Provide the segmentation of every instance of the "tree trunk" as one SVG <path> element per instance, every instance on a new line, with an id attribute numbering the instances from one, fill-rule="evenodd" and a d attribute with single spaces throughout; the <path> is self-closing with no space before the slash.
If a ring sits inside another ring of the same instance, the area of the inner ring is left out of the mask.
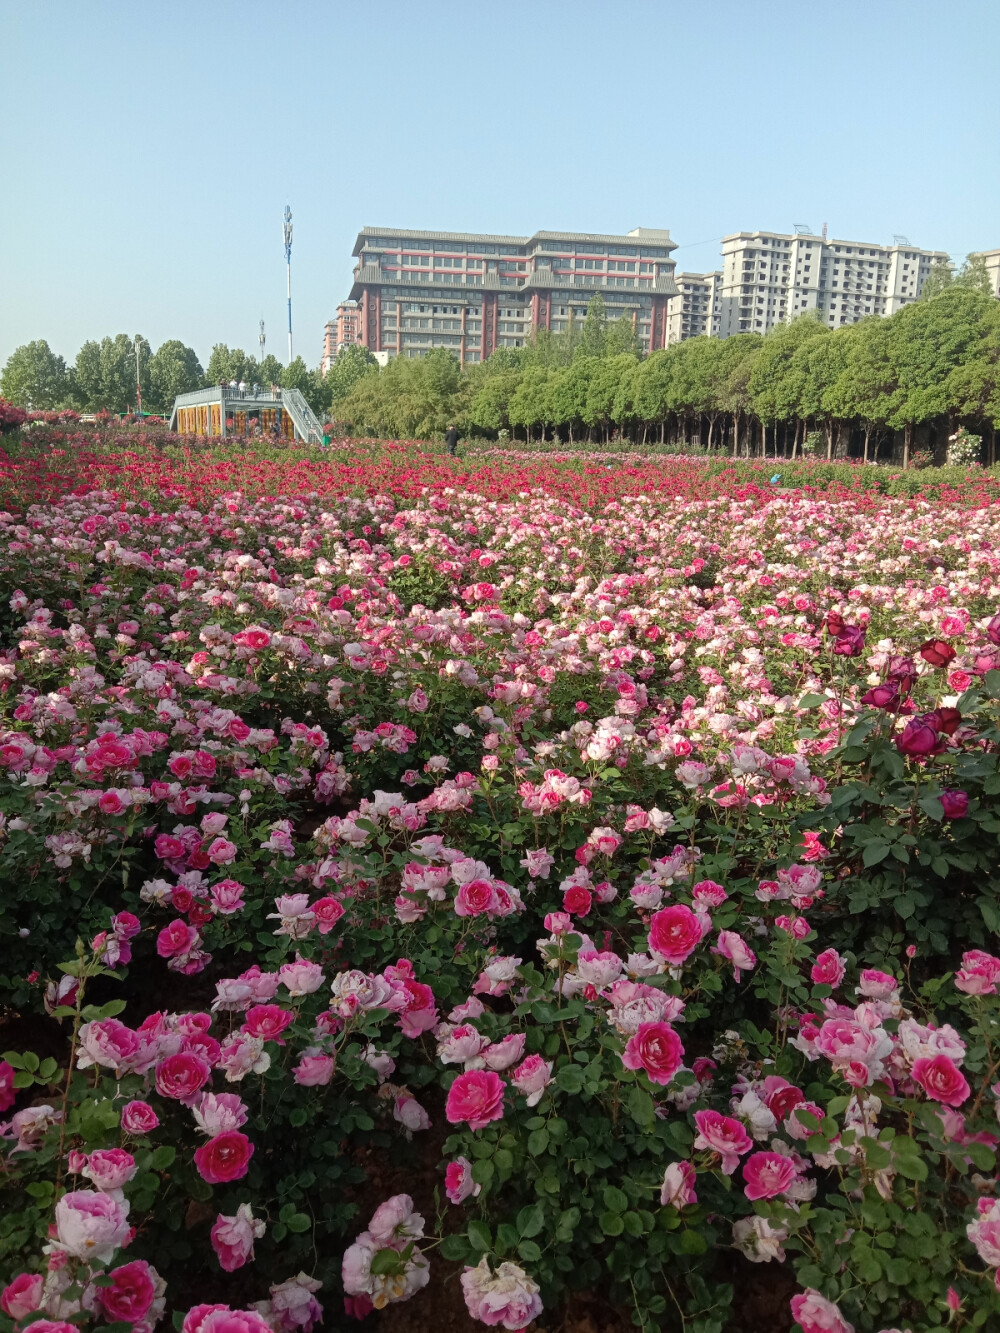
<path id="1" fill-rule="evenodd" d="M 834 450 L 833 446 L 834 434 L 834 428 L 832 420 L 828 419 L 825 425 L 827 440 L 827 461 L 832 461 Z"/>
<path id="2" fill-rule="evenodd" d="M 713 442 L 714 426 L 714 418 L 710 416 L 708 419 L 709 421 L 709 427 L 707 443 L 707 448 L 709 452 L 711 451 Z"/>
<path id="3" fill-rule="evenodd" d="M 904 430 L 903 465 L 904 470 L 908 469 L 910 461 L 910 457 L 913 429 L 912 423 L 907 423 Z"/>
<path id="4" fill-rule="evenodd" d="M 872 431 L 872 427 L 871 423 L 866 421 L 864 427 L 864 443 L 863 462 L 866 466 L 869 461 L 869 453 L 870 439 Z"/>

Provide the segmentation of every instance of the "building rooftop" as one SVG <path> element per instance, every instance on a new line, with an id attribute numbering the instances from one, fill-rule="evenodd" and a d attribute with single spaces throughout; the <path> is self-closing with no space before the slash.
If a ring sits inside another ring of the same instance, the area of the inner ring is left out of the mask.
<path id="1" fill-rule="evenodd" d="M 539 230 L 530 236 L 516 236 L 480 233 L 463 233 L 366 226 L 359 233 L 352 253 L 359 257 L 366 242 L 374 237 L 397 237 L 401 239 L 454 241 L 465 243 L 489 242 L 494 244 L 524 247 L 536 241 L 558 240 L 608 244 L 627 240 L 644 242 L 675 250 L 676 244 L 671 240 L 669 230 L 638 228 L 626 233 L 583 233 Z"/>

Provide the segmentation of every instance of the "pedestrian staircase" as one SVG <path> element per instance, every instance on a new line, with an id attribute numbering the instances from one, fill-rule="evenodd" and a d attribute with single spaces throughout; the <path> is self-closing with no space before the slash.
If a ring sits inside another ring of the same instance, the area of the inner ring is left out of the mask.
<path id="1" fill-rule="evenodd" d="M 292 419 L 297 435 L 307 443 L 323 444 L 323 433 L 321 424 L 300 390 L 284 388 L 281 392 L 282 405 Z"/>

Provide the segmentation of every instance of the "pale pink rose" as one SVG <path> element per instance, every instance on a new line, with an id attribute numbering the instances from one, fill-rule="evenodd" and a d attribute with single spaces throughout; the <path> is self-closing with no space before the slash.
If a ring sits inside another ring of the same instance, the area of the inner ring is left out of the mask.
<path id="1" fill-rule="evenodd" d="M 254 1038 L 243 1032 L 236 1032 L 222 1042 L 217 1067 L 224 1071 L 227 1083 L 238 1082 L 251 1072 L 259 1074 L 266 1072 L 271 1062 L 270 1056 L 264 1048 L 264 1041 L 259 1038 Z"/>
<path id="2" fill-rule="evenodd" d="M 125 1184 L 135 1176 L 137 1169 L 135 1158 L 123 1149 L 114 1148 L 92 1151 L 86 1161 L 86 1165 L 82 1167 L 81 1174 L 91 1181 L 97 1189 L 103 1192 L 120 1192 Z"/>
<path id="3" fill-rule="evenodd" d="M 270 1287 L 269 1292 L 270 1319 L 280 1333 L 293 1333 L 293 1330 L 301 1329 L 303 1333 L 309 1333 L 322 1318 L 323 1308 L 314 1295 L 323 1286 L 320 1281 L 301 1272 L 295 1277 Z"/>
<path id="4" fill-rule="evenodd" d="M 108 1263 L 117 1249 L 128 1243 L 130 1232 L 127 1220 L 128 1205 L 105 1194 L 94 1191 L 78 1191 L 65 1194 L 56 1204 L 55 1213 L 56 1234 L 59 1243 L 72 1257 L 92 1263 Z"/>
<path id="5" fill-rule="evenodd" d="M 966 1229 L 968 1238 L 976 1248 L 982 1261 L 990 1267 L 1000 1268 L 1000 1201 L 990 1197 L 981 1197 L 977 1203 L 977 1219 L 967 1225 Z"/>
<path id="6" fill-rule="evenodd" d="M 474 1061 L 481 1067 L 480 1055 L 489 1045 L 488 1039 L 475 1028 L 470 1022 L 450 1029 L 438 1028 L 437 1058 L 444 1064 L 459 1063 L 469 1066 Z"/>
<path id="7" fill-rule="evenodd" d="M 222 1269 L 231 1273 L 253 1258 L 253 1242 L 265 1234 L 266 1227 L 264 1220 L 254 1218 L 250 1204 L 240 1204 L 234 1216 L 219 1215 L 210 1232 L 211 1243 Z"/>
<path id="8" fill-rule="evenodd" d="M 737 983 L 741 980 L 743 971 L 752 970 L 756 965 L 757 960 L 755 954 L 737 932 L 726 930 L 720 930 L 718 937 L 718 943 L 711 951 L 727 959 L 733 965 L 734 973 L 734 978 Z"/>
<path id="9" fill-rule="evenodd" d="M 224 916 L 234 914 L 245 907 L 243 896 L 246 890 L 242 884 L 232 879 L 228 878 L 218 882 L 211 886 L 209 891 L 212 905 L 217 913 Z"/>
<path id="10" fill-rule="evenodd" d="M 547 879 L 554 863 L 554 858 L 545 847 L 535 850 L 528 850 L 520 863 L 527 871 L 530 877 L 534 878 Z"/>
<path id="11" fill-rule="evenodd" d="M 459 1075 L 451 1085 L 446 1102 L 446 1119 L 453 1124 L 467 1121 L 471 1130 L 483 1129 L 490 1122 L 503 1118 L 505 1084 L 495 1072 L 486 1070 L 472 1070 Z"/>
<path id="12" fill-rule="evenodd" d="M 526 1038 L 524 1033 L 506 1035 L 500 1042 L 489 1045 L 480 1053 L 486 1068 L 501 1072 L 509 1068 L 517 1062 L 523 1054 Z"/>
<path id="13" fill-rule="evenodd" d="M 782 1243 L 787 1239 L 788 1233 L 787 1228 L 773 1223 L 764 1217 L 752 1216 L 740 1220 L 733 1225 L 733 1244 L 746 1258 L 755 1263 L 774 1261 L 784 1262 L 786 1256 Z"/>
<path id="14" fill-rule="evenodd" d="M 519 1266 L 510 1262 L 501 1263 L 493 1274 L 485 1255 L 475 1268 L 467 1267 L 461 1278 L 463 1293 L 469 1314 L 475 1320 L 491 1326 L 499 1326 L 511 1330 L 522 1330 L 541 1314 L 543 1308 L 538 1287 Z"/>
<path id="15" fill-rule="evenodd" d="M 702 1110 L 695 1113 L 694 1117 L 698 1132 L 693 1146 L 695 1150 L 706 1150 L 718 1153 L 722 1158 L 722 1172 L 727 1175 L 732 1175 L 738 1165 L 740 1156 L 752 1148 L 753 1142 L 741 1122 L 713 1110 Z"/>
<path id="16" fill-rule="evenodd" d="M 411 1132 L 417 1132 L 429 1129 L 432 1123 L 425 1109 L 415 1098 L 406 1093 L 401 1093 L 396 1096 L 393 1113 L 394 1119 L 403 1125 L 405 1129 Z"/>
<path id="17" fill-rule="evenodd" d="M 511 1075 L 511 1082 L 518 1092 L 526 1096 L 528 1108 L 538 1104 L 552 1077 L 552 1063 L 537 1054 L 531 1054 L 524 1059 Z"/>
<path id="18" fill-rule="evenodd" d="M 205 1092 L 192 1108 L 193 1115 L 198 1129 L 210 1138 L 239 1129 L 248 1121 L 248 1109 L 237 1094 Z"/>
<path id="19" fill-rule="evenodd" d="M 678 1161 L 667 1166 L 661 1188 L 660 1201 L 662 1206 L 670 1205 L 680 1208 L 697 1202 L 696 1185 L 696 1170 L 690 1162 Z"/>
<path id="20" fill-rule="evenodd" d="M 315 992 L 323 983 L 324 977 L 323 970 L 317 963 L 303 959 L 298 954 L 294 962 L 284 964 L 279 968 L 278 973 L 281 982 L 293 996 L 302 996 Z"/>
<path id="21" fill-rule="evenodd" d="M 808 1290 L 791 1298 L 790 1304 L 793 1317 L 801 1325 L 802 1333 L 854 1333 L 854 1326 L 844 1319 L 836 1304 L 826 1299 L 818 1292 L 813 1289 Z"/>
<path id="22" fill-rule="evenodd" d="M 236 859 L 238 852 L 236 845 L 223 837 L 215 837 L 206 850 L 209 861 L 216 865 L 229 865 Z"/>
<path id="23" fill-rule="evenodd" d="M 403 1193 L 392 1197 L 378 1206 L 366 1230 L 380 1246 L 392 1245 L 399 1240 L 420 1239 L 424 1234 L 424 1218 L 414 1210 L 412 1197 Z"/>
<path id="24" fill-rule="evenodd" d="M 97 1065 L 120 1072 L 128 1070 L 132 1061 L 139 1051 L 140 1039 L 135 1032 L 115 1018 L 89 1022 L 82 1025 L 78 1033 L 79 1046 L 77 1054 L 77 1065 L 82 1068 Z"/>
<path id="25" fill-rule="evenodd" d="M 750 1155 L 743 1164 L 743 1173 L 746 1197 L 751 1200 L 775 1198 L 786 1192 L 797 1177 L 796 1165 L 792 1159 L 780 1153 L 765 1151 L 759 1151 Z"/>
<path id="26" fill-rule="evenodd" d="M 466 1198 L 478 1196 L 482 1187 L 474 1181 L 472 1175 L 472 1164 L 463 1156 L 447 1164 L 445 1175 L 445 1188 L 448 1199 L 453 1204 L 461 1204 Z"/>
<path id="27" fill-rule="evenodd" d="M 981 950 L 971 950 L 962 955 L 962 968 L 955 973 L 954 983 L 957 988 L 968 994 L 993 995 L 997 993 L 997 986 L 1000 981 L 1000 959 Z"/>
<path id="28" fill-rule="evenodd" d="M 620 975 L 624 966 L 623 960 L 614 952 L 591 949 L 580 949 L 577 958 L 577 975 L 582 983 L 592 986 L 598 991 L 605 991 Z"/>
<path id="29" fill-rule="evenodd" d="M 857 992 L 867 999 L 882 1000 L 889 1000 L 896 996 L 898 989 L 898 983 L 894 977 L 877 969 L 864 969 L 860 975 L 860 981 Z"/>
<path id="30" fill-rule="evenodd" d="M 316 1052 L 303 1052 L 298 1064 L 294 1071 L 294 1081 L 301 1086 L 324 1086 L 330 1084 L 335 1071 L 335 1062 L 332 1056 Z"/>
<path id="31" fill-rule="evenodd" d="M 193 1307 L 184 1318 L 182 1326 L 182 1333 L 274 1333 L 272 1327 L 263 1316 L 256 1311 L 232 1310 L 228 1306 L 203 1304 Z"/>

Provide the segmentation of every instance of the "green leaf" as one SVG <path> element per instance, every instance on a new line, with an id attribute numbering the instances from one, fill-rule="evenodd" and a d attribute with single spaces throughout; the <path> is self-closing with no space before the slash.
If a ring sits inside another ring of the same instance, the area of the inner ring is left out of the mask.
<path id="1" fill-rule="evenodd" d="M 875 839 L 868 842 L 864 848 L 862 856 L 863 864 L 868 867 L 878 864 L 888 856 L 890 849 L 889 844 L 879 839 Z"/>
<path id="2" fill-rule="evenodd" d="M 599 1223 L 604 1234 L 611 1236 L 616 1236 L 621 1234 L 624 1229 L 624 1222 L 619 1214 L 608 1211 L 602 1214 L 599 1219 Z"/>
<path id="3" fill-rule="evenodd" d="M 943 806 L 939 797 L 932 794 L 928 794 L 919 799 L 918 803 L 920 807 L 929 817 L 938 822 L 942 820 L 944 815 Z"/>
<path id="4" fill-rule="evenodd" d="M 571 1064 L 562 1065 L 556 1075 L 556 1084 L 562 1091 L 573 1094 L 579 1092 L 583 1085 L 583 1071 L 579 1066 Z"/>
<path id="5" fill-rule="evenodd" d="M 541 1257 L 541 1250 L 538 1244 L 532 1240 L 522 1240 L 517 1247 L 520 1257 L 530 1263 L 537 1262 Z"/>
<path id="6" fill-rule="evenodd" d="M 828 701 L 826 696 L 816 693 L 806 693 L 798 702 L 797 707 L 801 710 L 811 710 Z"/>
<path id="7" fill-rule="evenodd" d="M 289 1231 L 296 1233 L 302 1233 L 310 1229 L 311 1223 L 309 1216 L 301 1213 L 296 1213 L 286 1220 L 286 1225 Z"/>
<path id="8" fill-rule="evenodd" d="M 468 1242 L 466 1236 L 452 1234 L 444 1237 L 439 1248 L 443 1257 L 452 1262 L 464 1260 L 468 1253 Z"/>
<path id="9" fill-rule="evenodd" d="M 482 1253 L 489 1252 L 492 1248 L 492 1236 L 489 1228 L 486 1223 L 478 1219 L 474 1219 L 469 1224 L 467 1232 L 469 1242 L 475 1251 Z"/>
<path id="10" fill-rule="evenodd" d="M 544 1211 L 540 1205 L 534 1204 L 521 1209 L 517 1216 L 516 1223 L 519 1235 L 523 1238 L 530 1238 L 539 1234 L 543 1230 L 545 1218 Z"/>
<path id="11" fill-rule="evenodd" d="M 170 1167 L 173 1163 L 176 1157 L 176 1149 L 168 1145 L 162 1145 L 154 1150 L 151 1156 L 150 1163 L 151 1167 L 157 1170 L 162 1170 Z"/>
<path id="12" fill-rule="evenodd" d="M 628 1109 L 631 1116 L 639 1125 L 646 1126 L 652 1125 L 655 1120 L 655 1107 L 652 1097 L 643 1088 L 634 1087 L 629 1090 L 627 1098 Z"/>
<path id="13" fill-rule="evenodd" d="M 549 1135 L 547 1130 L 543 1128 L 532 1131 L 529 1135 L 527 1142 L 527 1149 L 530 1156 L 538 1156 L 546 1152 L 549 1142 Z"/>
<path id="14" fill-rule="evenodd" d="M 623 1191 L 614 1186 L 605 1186 L 603 1193 L 603 1201 L 607 1210 L 617 1213 L 624 1213 L 628 1207 L 628 1197 Z"/>

